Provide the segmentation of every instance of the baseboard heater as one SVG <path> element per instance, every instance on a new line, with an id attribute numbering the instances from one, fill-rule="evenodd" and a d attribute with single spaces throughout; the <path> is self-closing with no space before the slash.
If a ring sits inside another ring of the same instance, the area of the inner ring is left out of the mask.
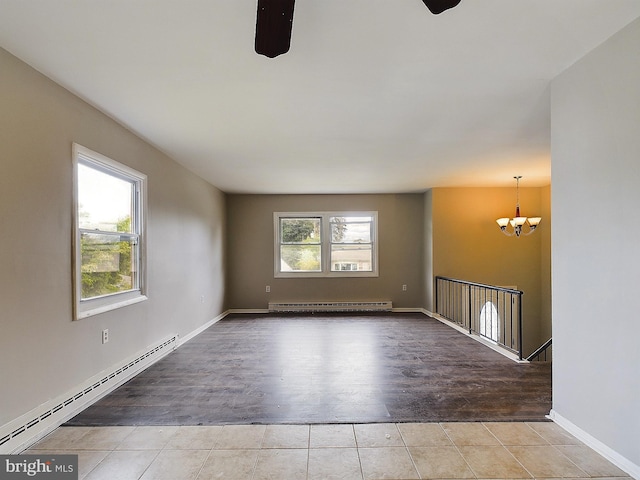
<path id="1" fill-rule="evenodd" d="M 67 420 L 144 369 L 176 348 L 178 343 L 178 336 L 174 335 L 160 343 L 149 347 L 123 363 L 97 375 L 63 395 L 42 405 L 0 428 L 0 454 L 8 454 L 20 452 L 23 446 L 27 446 Z"/>
<path id="2" fill-rule="evenodd" d="M 359 302 L 276 302 L 268 302 L 269 312 L 326 312 L 361 312 L 388 311 L 392 310 L 392 301 L 370 301 L 364 302 Z"/>

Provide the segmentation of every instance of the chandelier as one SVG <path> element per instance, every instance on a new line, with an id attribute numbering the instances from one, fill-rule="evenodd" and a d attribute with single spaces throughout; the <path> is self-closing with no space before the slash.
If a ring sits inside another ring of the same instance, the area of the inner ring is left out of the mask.
<path id="1" fill-rule="evenodd" d="M 522 235 L 529 235 L 535 231 L 541 220 L 541 217 L 525 217 L 520 215 L 519 194 L 519 181 L 523 176 L 515 176 L 516 182 L 516 204 L 515 217 L 511 218 L 505 217 L 497 219 L 496 221 L 503 233 L 508 236 L 514 236 L 518 237 Z M 526 224 L 528 224 L 528 231 L 523 234 L 522 227 Z M 512 226 L 510 230 L 506 229 L 509 225 Z"/>

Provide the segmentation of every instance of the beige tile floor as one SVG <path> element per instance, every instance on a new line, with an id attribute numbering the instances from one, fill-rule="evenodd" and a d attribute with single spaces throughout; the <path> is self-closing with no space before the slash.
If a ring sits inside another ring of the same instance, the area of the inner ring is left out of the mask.
<path id="1" fill-rule="evenodd" d="M 604 478 L 629 479 L 628 475 L 552 423 L 411 423 L 316 425 L 269 425 L 94 427 L 61 427 L 23 453 L 78 454 L 80 479 L 202 480 L 206 479 L 277 480 L 451 479 Z"/>

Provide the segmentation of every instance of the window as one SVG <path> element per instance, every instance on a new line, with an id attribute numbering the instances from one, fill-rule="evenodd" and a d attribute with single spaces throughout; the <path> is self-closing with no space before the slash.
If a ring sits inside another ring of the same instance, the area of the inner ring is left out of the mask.
<path id="1" fill-rule="evenodd" d="M 298 213 L 276 212 L 274 216 L 275 246 L 275 277 L 282 277 L 348 277 L 361 276 L 372 277 L 378 275 L 377 264 L 377 247 L 376 242 L 377 212 L 346 212 Z"/>
<path id="2" fill-rule="evenodd" d="M 479 320 L 479 334 L 497 343 L 499 334 L 498 330 L 499 322 L 498 312 L 493 302 L 487 301 L 481 309 Z"/>
<path id="3" fill-rule="evenodd" d="M 280 272 L 321 272 L 321 229 L 322 219 L 319 217 L 302 217 L 298 218 L 280 218 Z"/>
<path id="4" fill-rule="evenodd" d="M 330 243 L 330 255 L 331 271 L 352 271 L 373 272 L 373 266 L 373 216 L 329 216 L 331 230 Z"/>
<path id="5" fill-rule="evenodd" d="M 143 207 L 146 176 L 132 169 L 79 145 L 75 144 L 73 150 L 75 199 L 74 226 L 74 274 L 75 318 L 79 319 L 142 301 L 146 299 L 143 293 L 144 279 L 143 261 L 144 257 Z"/>

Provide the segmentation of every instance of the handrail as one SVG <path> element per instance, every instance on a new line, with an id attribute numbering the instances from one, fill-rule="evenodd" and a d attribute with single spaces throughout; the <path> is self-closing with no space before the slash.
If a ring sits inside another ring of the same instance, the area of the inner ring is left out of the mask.
<path id="1" fill-rule="evenodd" d="M 435 276 L 436 280 L 440 279 L 451 282 L 458 283 L 471 286 L 486 288 L 493 290 L 509 293 L 518 294 L 522 295 L 525 293 L 522 290 L 512 289 L 505 287 L 496 286 L 485 284 L 467 281 L 441 276 Z"/>
<path id="2" fill-rule="evenodd" d="M 551 347 L 552 343 L 552 338 L 550 338 L 542 345 L 526 358 L 527 361 L 533 361 L 533 359 L 538 358 L 544 353 L 544 357 L 546 362 L 548 348 Z"/>
<path id="3" fill-rule="evenodd" d="M 470 334 L 474 333 L 516 354 L 519 360 L 523 360 L 522 349 L 523 341 L 522 337 L 523 323 L 522 297 L 524 293 L 520 290 L 467 281 L 440 276 L 435 276 L 436 312 L 441 316 L 467 329 Z"/>

